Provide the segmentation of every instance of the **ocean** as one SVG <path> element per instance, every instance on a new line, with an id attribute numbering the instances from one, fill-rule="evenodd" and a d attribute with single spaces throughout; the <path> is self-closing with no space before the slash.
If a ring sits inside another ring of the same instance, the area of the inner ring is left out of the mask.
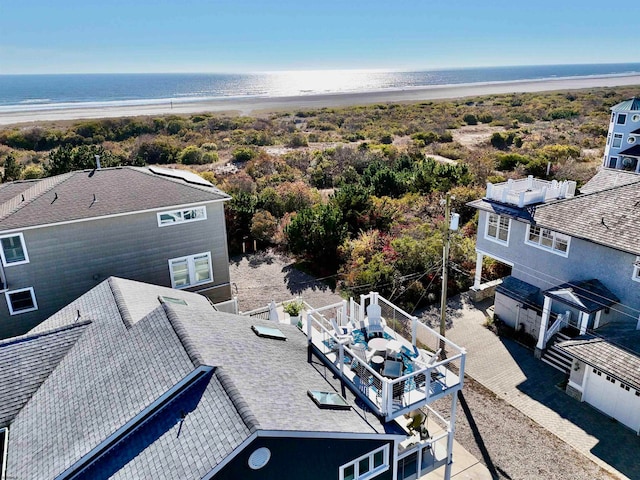
<path id="1" fill-rule="evenodd" d="M 181 73 L 169 74 L 76 74 L 0 75 L 0 113 L 90 107 L 156 104 L 171 102 L 175 104 L 225 98 L 275 97 L 409 89 L 437 85 L 447 85 L 596 76 L 610 76 L 640 73 L 640 63 L 617 64 L 563 65 L 468 68 L 409 72 L 340 70 L 314 71 L 302 71 L 244 74 Z"/>

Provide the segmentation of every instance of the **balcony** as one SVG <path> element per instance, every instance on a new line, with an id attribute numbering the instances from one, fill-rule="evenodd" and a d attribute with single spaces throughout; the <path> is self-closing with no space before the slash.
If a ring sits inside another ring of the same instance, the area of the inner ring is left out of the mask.
<path id="1" fill-rule="evenodd" d="M 528 176 L 526 179 L 510 180 L 506 182 L 495 184 L 487 183 L 486 199 L 517 206 L 520 208 L 530 205 L 538 204 L 562 198 L 572 198 L 575 194 L 576 186 L 576 182 L 572 181 L 563 181 L 559 182 L 555 180 L 551 181 L 536 179 L 532 176 Z"/>
<path id="2" fill-rule="evenodd" d="M 308 308 L 303 328 L 314 351 L 379 417 L 389 421 L 462 389 L 464 371 L 465 351 L 384 298 L 374 292 L 360 297 L 360 303 L 356 303 L 353 299 L 316 309 Z M 366 334 L 368 319 L 366 315 L 368 305 L 380 305 L 384 328 L 379 341 L 371 341 Z M 339 326 L 350 328 L 353 340 L 346 343 L 333 328 L 330 319 L 335 319 Z M 390 347 L 396 357 L 390 362 L 386 353 Z M 425 355 L 430 355 L 430 361 L 425 359 Z M 384 359 L 384 367 L 378 363 Z"/>

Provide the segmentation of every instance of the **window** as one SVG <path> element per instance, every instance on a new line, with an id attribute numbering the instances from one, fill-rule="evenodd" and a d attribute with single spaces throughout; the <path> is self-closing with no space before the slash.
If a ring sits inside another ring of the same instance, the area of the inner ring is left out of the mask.
<path id="1" fill-rule="evenodd" d="M 489 213 L 488 216 L 486 232 L 485 237 L 489 239 L 503 243 L 508 243 L 509 235 L 510 219 L 493 213 Z"/>
<path id="2" fill-rule="evenodd" d="M 627 115 L 622 113 L 620 114 L 618 114 L 617 122 L 615 122 L 619 125 L 623 125 L 626 123 L 626 119 Z"/>
<path id="3" fill-rule="evenodd" d="M 621 133 L 614 133 L 613 138 L 612 147 L 617 148 L 621 147 L 623 136 L 623 134 Z"/>
<path id="4" fill-rule="evenodd" d="M 635 281 L 640 282 L 640 256 L 637 256 L 634 263 L 634 267 L 632 279 Z"/>
<path id="5" fill-rule="evenodd" d="M 33 287 L 4 292 L 9 309 L 11 315 L 19 314 L 33 311 L 38 309 Z"/>
<path id="6" fill-rule="evenodd" d="M 640 115 L 638 114 L 634 114 L 632 117 L 632 121 L 635 122 L 636 122 L 640 121 Z"/>
<path id="7" fill-rule="evenodd" d="M 340 467 L 339 472 L 339 480 L 363 480 L 373 478 L 389 469 L 389 445 L 385 445 L 351 462 Z"/>
<path id="8" fill-rule="evenodd" d="M 20 233 L 17 234 L 0 237 L 0 243 L 1 247 L 0 252 L 2 256 L 2 261 L 4 266 L 17 265 L 30 262 L 28 256 L 25 246 L 23 235 Z"/>
<path id="9" fill-rule="evenodd" d="M 568 256 L 568 252 L 570 240 L 569 236 L 547 229 L 536 226 L 529 225 L 526 243 L 538 247 L 549 250 L 553 252 L 564 256 Z"/>
<path id="10" fill-rule="evenodd" d="M 183 288 L 210 282 L 213 280 L 211 260 L 211 257 L 209 252 L 178 258 L 168 260 L 171 274 L 172 288 Z"/>
<path id="11" fill-rule="evenodd" d="M 608 167 L 611 168 L 616 168 L 617 166 L 618 157 L 612 157 L 609 159 L 609 163 Z"/>
<path id="12" fill-rule="evenodd" d="M 202 220 L 206 220 L 206 208 L 203 206 L 186 209 L 166 212 L 159 212 L 157 215 L 158 225 L 159 227 L 181 223 L 187 223 Z"/>
<path id="13" fill-rule="evenodd" d="M 627 142 L 630 144 L 634 144 L 636 141 L 636 137 L 634 136 L 629 136 Z"/>

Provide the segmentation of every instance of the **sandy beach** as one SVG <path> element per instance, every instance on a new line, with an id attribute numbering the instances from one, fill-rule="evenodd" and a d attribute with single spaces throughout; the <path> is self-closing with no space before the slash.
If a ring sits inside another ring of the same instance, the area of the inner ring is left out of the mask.
<path id="1" fill-rule="evenodd" d="M 640 85 L 640 75 L 616 75 L 516 81 L 432 86 L 398 90 L 389 90 L 368 92 L 294 96 L 286 97 L 256 97 L 220 99 L 186 103 L 172 103 L 132 106 L 109 106 L 0 113 L 0 125 L 4 125 L 85 119 L 176 114 L 189 114 L 207 112 L 226 112 L 245 115 L 276 111 L 373 104 L 388 102 L 412 102 L 496 94 L 573 90 L 590 88 Z"/>

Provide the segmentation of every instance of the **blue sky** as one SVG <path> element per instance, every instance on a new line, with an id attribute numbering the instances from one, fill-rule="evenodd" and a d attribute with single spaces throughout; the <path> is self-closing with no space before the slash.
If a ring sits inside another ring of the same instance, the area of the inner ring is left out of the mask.
<path id="1" fill-rule="evenodd" d="M 234 72 L 329 69 L 397 69 L 420 70 L 452 67 L 547 64 L 640 62 L 640 39 L 637 26 L 640 4 L 637 0 L 604 1 L 540 0 L 533 2 L 508 1 L 426 0 L 419 1 L 393 0 L 292 1 L 246 0 L 223 1 L 213 0 L 81 0 L 0 0 L 0 73 L 159 72 Z"/>

